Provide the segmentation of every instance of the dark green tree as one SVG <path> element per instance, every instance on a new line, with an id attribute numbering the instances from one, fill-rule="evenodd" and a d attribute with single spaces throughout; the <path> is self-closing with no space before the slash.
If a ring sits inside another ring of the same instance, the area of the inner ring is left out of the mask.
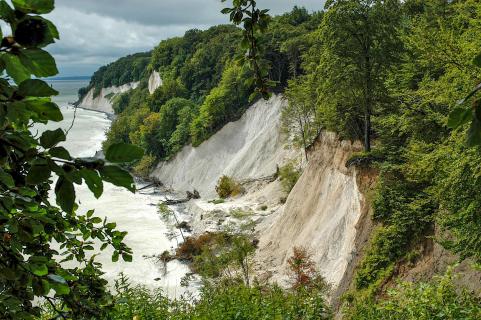
<path id="1" fill-rule="evenodd" d="M 342 90 L 351 97 L 353 102 L 358 104 L 359 113 L 363 118 L 364 125 L 363 132 L 363 139 L 366 152 L 371 150 L 371 137 L 372 131 L 371 118 L 376 106 L 380 104 L 385 97 L 384 79 L 389 69 L 398 59 L 401 43 L 398 37 L 397 27 L 399 26 L 401 14 L 400 1 L 396 0 L 331 0 L 326 3 L 326 12 L 320 32 L 326 59 L 329 66 L 330 72 L 326 73 L 326 89 L 332 93 L 338 93 Z"/>

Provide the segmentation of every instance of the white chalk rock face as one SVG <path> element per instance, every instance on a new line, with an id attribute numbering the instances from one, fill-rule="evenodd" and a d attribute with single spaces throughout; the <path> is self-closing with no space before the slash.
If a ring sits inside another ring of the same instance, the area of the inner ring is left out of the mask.
<path id="1" fill-rule="evenodd" d="M 280 129 L 280 119 L 281 111 L 287 102 L 281 95 L 275 95 L 268 101 L 260 100 L 249 108 L 240 120 L 228 124 L 213 136 L 198 147 L 187 146 L 170 161 L 160 163 L 152 175 L 165 185 L 179 191 L 198 190 L 203 197 L 216 197 L 215 187 L 219 178 L 224 174 L 240 180 L 261 178 L 274 174 L 278 166 L 291 156 L 290 152 L 284 148 L 284 140 L 281 136 Z"/>
<path id="2" fill-rule="evenodd" d="M 334 133 L 324 133 L 316 143 L 305 171 L 289 195 L 283 213 L 273 219 L 270 225 L 261 232 L 260 247 L 257 258 L 265 263 L 267 267 L 275 274 L 274 279 L 282 283 L 285 278 L 287 259 L 292 255 L 294 246 L 303 247 L 313 254 L 313 258 L 325 279 L 335 287 L 338 286 L 344 275 L 355 251 L 356 227 L 362 215 L 362 205 L 363 197 L 357 186 L 355 168 L 345 168 L 345 163 L 353 152 L 361 150 L 362 146 L 339 140 Z"/>
<path id="3" fill-rule="evenodd" d="M 157 88 L 159 88 L 163 83 L 160 75 L 159 72 L 155 71 L 154 71 L 149 78 L 148 85 L 148 89 L 150 94 L 153 94 Z"/>
<path id="4" fill-rule="evenodd" d="M 82 100 L 78 106 L 82 108 L 101 112 L 113 114 L 114 112 L 112 104 L 114 99 L 116 95 L 129 91 L 138 87 L 139 82 L 133 82 L 119 86 L 114 86 L 102 89 L 100 93 L 97 97 L 94 97 L 94 93 L 95 89 L 93 87 Z"/>

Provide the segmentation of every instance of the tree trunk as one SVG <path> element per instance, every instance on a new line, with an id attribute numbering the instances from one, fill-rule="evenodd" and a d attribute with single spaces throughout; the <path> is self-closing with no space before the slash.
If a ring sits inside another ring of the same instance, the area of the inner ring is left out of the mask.
<path id="1" fill-rule="evenodd" d="M 366 112 L 365 114 L 364 121 L 364 144 L 365 150 L 366 152 L 370 152 L 371 150 L 370 131 L 371 133 L 371 117 L 370 112 Z"/>
<path id="2" fill-rule="evenodd" d="M 364 120 L 364 144 L 365 152 L 371 152 L 371 123 L 372 101 L 372 93 L 373 95 L 372 83 L 371 64 L 370 57 L 369 48 L 366 48 L 365 55 L 365 97 Z"/>
<path id="3" fill-rule="evenodd" d="M 307 143 L 305 135 L 304 125 L 302 124 L 302 120 L 300 115 L 298 120 L 301 132 L 302 141 L 303 145 L 304 152 L 305 154 L 306 162 L 308 162 L 307 145 Z"/>

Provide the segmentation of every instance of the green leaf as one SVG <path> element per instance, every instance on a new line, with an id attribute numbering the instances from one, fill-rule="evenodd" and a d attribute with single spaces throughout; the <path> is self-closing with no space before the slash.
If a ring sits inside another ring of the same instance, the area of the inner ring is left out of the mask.
<path id="1" fill-rule="evenodd" d="M 102 221 L 103 220 L 99 217 L 93 217 L 91 220 L 92 223 L 97 224 L 101 223 Z"/>
<path id="2" fill-rule="evenodd" d="M 7 173 L 2 169 L 0 167 L 0 182 L 2 183 L 9 188 L 11 188 L 15 187 L 15 183 L 11 175 Z"/>
<path id="3" fill-rule="evenodd" d="M 119 259 L 119 253 L 118 251 L 114 251 L 113 255 L 112 256 L 112 262 L 117 262 Z"/>
<path id="4" fill-rule="evenodd" d="M 50 290 L 50 286 L 48 282 L 44 279 L 43 279 L 36 278 L 32 279 L 32 284 L 33 290 L 35 295 L 40 296 L 46 295 L 48 294 Z"/>
<path id="5" fill-rule="evenodd" d="M 99 170 L 101 175 L 104 180 L 113 184 L 117 186 L 124 187 L 133 192 L 135 192 L 135 186 L 133 178 L 130 173 L 123 169 L 117 166 L 106 166 Z"/>
<path id="6" fill-rule="evenodd" d="M 40 138 L 40 142 L 41 146 L 47 149 L 52 147 L 61 142 L 66 140 L 65 132 L 60 128 L 53 131 L 48 130 L 44 132 Z"/>
<path id="7" fill-rule="evenodd" d="M 481 53 L 479 53 L 475 58 L 473 62 L 476 66 L 481 67 Z"/>
<path id="8" fill-rule="evenodd" d="M 470 147 L 481 145 L 481 122 L 477 117 L 473 117 L 473 121 L 472 122 L 469 130 L 468 131 L 467 145 Z"/>
<path id="9" fill-rule="evenodd" d="M 27 49 L 20 51 L 19 57 L 23 65 L 30 70 L 31 73 L 38 77 L 46 77 L 53 76 L 59 73 L 54 59 L 49 53 L 41 49 L 35 48 Z"/>
<path id="10" fill-rule="evenodd" d="M 132 262 L 132 255 L 127 253 L 123 253 L 122 255 L 122 259 L 127 262 Z"/>
<path id="11" fill-rule="evenodd" d="M 51 12 L 54 8 L 54 0 L 12 0 L 12 3 L 16 9 L 22 12 L 26 13 L 45 14 Z"/>
<path id="12" fill-rule="evenodd" d="M 106 228 L 112 230 L 116 228 L 117 224 L 114 222 L 110 222 L 112 223 L 107 223 L 105 226 Z"/>
<path id="13" fill-rule="evenodd" d="M 29 267 L 32 273 L 38 276 L 44 276 L 48 274 L 48 269 L 46 265 L 45 264 L 35 263 L 31 263 L 30 262 Z"/>
<path id="14" fill-rule="evenodd" d="M 68 295 L 70 293 L 70 289 L 68 285 L 66 284 L 62 284 L 54 282 L 50 284 L 53 290 L 54 289 L 56 293 L 56 295 L 60 296 L 64 295 Z"/>
<path id="15" fill-rule="evenodd" d="M 54 103 L 43 99 L 39 99 L 33 100 L 26 101 L 28 109 L 33 112 L 38 116 L 38 120 L 43 121 L 53 121 L 58 122 L 63 120 L 63 115 L 60 110 L 58 106 Z"/>
<path id="16" fill-rule="evenodd" d="M 29 79 L 22 82 L 19 86 L 18 92 L 21 96 L 44 97 L 48 97 L 58 95 L 58 91 L 57 91 L 52 88 L 46 83 L 44 81 L 36 79 Z"/>
<path id="17" fill-rule="evenodd" d="M 47 163 L 36 163 L 38 164 L 33 164 L 28 172 L 26 179 L 27 184 L 34 185 L 40 184 L 45 182 L 49 179 L 51 175 L 51 171 Z"/>
<path id="18" fill-rule="evenodd" d="M 472 118 L 472 111 L 471 109 L 461 108 L 456 108 L 450 113 L 447 125 L 448 125 L 449 128 L 455 129 L 469 122 Z"/>
<path id="19" fill-rule="evenodd" d="M 141 159 L 144 153 L 143 149 L 137 146 L 130 144 L 122 143 L 118 143 L 110 146 L 107 151 L 105 156 L 107 161 L 115 163 L 127 163 L 135 161 Z"/>
<path id="20" fill-rule="evenodd" d="M 70 160 L 72 159 L 69 153 L 65 148 L 60 146 L 61 147 L 54 147 L 49 150 L 49 153 L 52 157 L 66 160 Z"/>
<path id="21" fill-rule="evenodd" d="M 98 174 L 97 171 L 84 168 L 80 170 L 80 173 L 91 192 L 92 192 L 97 199 L 102 195 L 103 191 L 103 184 L 102 180 Z"/>
<path id="22" fill-rule="evenodd" d="M 44 19 L 49 29 L 50 34 L 52 38 L 57 39 L 59 39 L 59 33 L 57 28 L 51 21 Z"/>
<path id="23" fill-rule="evenodd" d="M 74 208 L 75 200 L 75 190 L 72 182 L 63 177 L 59 177 L 59 178 L 55 187 L 56 200 L 58 205 L 67 213 L 72 213 Z"/>
<path id="24" fill-rule="evenodd" d="M 17 55 L 6 53 L 2 55 L 8 75 L 15 81 L 15 83 L 19 84 L 26 80 L 30 78 L 31 72 L 22 64 L 21 60 Z"/>
<path id="25" fill-rule="evenodd" d="M 0 18 L 10 23 L 11 22 L 15 20 L 15 15 L 14 11 L 4 0 L 0 1 Z"/>

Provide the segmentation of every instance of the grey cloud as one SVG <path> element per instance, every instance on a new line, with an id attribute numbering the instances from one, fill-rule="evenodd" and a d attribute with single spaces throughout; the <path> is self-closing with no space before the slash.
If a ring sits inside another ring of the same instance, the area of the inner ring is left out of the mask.
<path id="1" fill-rule="evenodd" d="M 80 1 L 62 0 L 57 0 L 57 4 L 61 6 L 67 5 L 75 8 L 83 12 L 94 13 L 112 17 L 119 18 L 129 21 L 135 21 L 142 24 L 157 25 L 211 24 L 224 23 L 227 21 L 226 17 L 220 14 L 220 10 L 229 5 L 231 1 L 223 3 L 219 0 L 101 0 L 84 0 Z M 299 1 L 285 0 L 258 0 L 258 6 L 264 8 L 270 8 L 275 15 L 289 10 L 295 5 L 304 6 L 311 10 L 317 10 L 321 9 L 324 1 L 314 0 L 303 0 Z"/>

